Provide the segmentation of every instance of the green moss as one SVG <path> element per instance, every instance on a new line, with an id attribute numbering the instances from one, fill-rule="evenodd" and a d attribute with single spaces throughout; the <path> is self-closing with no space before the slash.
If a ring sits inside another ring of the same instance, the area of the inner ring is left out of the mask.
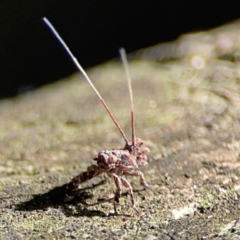
<path id="1" fill-rule="evenodd" d="M 211 208 L 216 204 L 217 200 L 216 196 L 214 194 L 207 192 L 206 193 L 202 195 L 198 201 L 199 207 L 203 209 L 207 209 Z"/>

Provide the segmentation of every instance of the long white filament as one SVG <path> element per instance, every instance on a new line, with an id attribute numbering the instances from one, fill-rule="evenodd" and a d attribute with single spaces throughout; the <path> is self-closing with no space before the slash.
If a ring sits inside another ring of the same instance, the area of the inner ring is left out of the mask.
<path id="1" fill-rule="evenodd" d="M 72 60 L 79 70 L 84 76 L 90 85 L 98 96 L 101 101 L 112 119 L 118 129 L 126 142 L 126 144 L 130 144 L 129 143 L 124 132 L 123 131 L 108 107 L 106 103 L 98 91 L 95 87 L 85 71 L 80 64 L 77 59 L 73 54 L 67 45 L 59 34 L 54 27 L 47 18 L 44 17 L 43 20 L 47 25 L 62 45 L 69 55 Z"/>
<path id="2" fill-rule="evenodd" d="M 129 69 L 129 65 L 128 64 L 126 52 L 124 48 L 121 48 L 120 51 L 121 58 L 123 63 L 126 74 L 127 79 L 128 83 L 128 87 L 130 96 L 131 108 L 131 120 L 132 136 L 132 145 L 135 146 L 135 135 L 134 118 L 134 112 L 133 97 L 131 81 Z"/>

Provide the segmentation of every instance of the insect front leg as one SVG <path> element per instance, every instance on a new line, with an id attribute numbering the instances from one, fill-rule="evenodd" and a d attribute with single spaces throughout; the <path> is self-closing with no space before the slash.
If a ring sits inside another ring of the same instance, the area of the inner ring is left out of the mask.
<path id="1" fill-rule="evenodd" d="M 102 170 L 96 165 L 92 165 L 88 167 L 87 171 L 81 173 L 72 179 L 68 185 L 67 184 L 66 190 L 65 197 L 64 201 L 69 201 L 74 198 L 78 190 L 79 185 L 83 182 L 91 179 L 94 177 L 95 177 L 102 173 Z"/>
<path id="2" fill-rule="evenodd" d="M 133 191 L 131 185 L 126 179 L 121 177 L 121 181 L 122 183 L 127 189 L 131 199 L 132 207 L 137 213 L 138 215 L 139 213 L 140 212 L 136 209 L 135 204 L 133 193 Z"/>
<path id="3" fill-rule="evenodd" d="M 121 196 L 121 180 L 119 176 L 113 173 L 112 176 L 116 186 L 116 191 L 114 199 L 114 210 L 115 214 L 118 214 L 117 210 L 116 203 L 119 203 L 119 200 Z"/>
<path id="4" fill-rule="evenodd" d="M 144 174 L 140 171 L 136 171 L 132 172 L 127 172 L 123 174 L 126 175 L 135 176 L 140 178 L 140 184 L 146 188 L 152 188 L 152 186 L 146 183 L 146 181 L 144 177 Z"/>

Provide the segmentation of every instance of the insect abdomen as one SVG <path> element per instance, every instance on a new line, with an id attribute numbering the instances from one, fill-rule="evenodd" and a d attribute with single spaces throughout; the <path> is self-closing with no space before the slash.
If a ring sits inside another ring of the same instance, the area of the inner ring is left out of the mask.
<path id="1" fill-rule="evenodd" d="M 79 186 L 80 183 L 84 182 L 93 178 L 98 173 L 100 173 L 100 171 L 99 167 L 95 165 L 92 165 L 88 167 L 87 171 L 81 173 L 72 179 L 70 183 L 67 185 L 66 190 L 65 197 L 66 195 L 65 201 L 68 201 L 74 198 L 78 190 Z"/>

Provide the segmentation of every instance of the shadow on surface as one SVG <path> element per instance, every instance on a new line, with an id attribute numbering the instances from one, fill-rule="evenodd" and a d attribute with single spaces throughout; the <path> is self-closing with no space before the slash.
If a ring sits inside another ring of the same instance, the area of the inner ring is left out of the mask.
<path id="1" fill-rule="evenodd" d="M 73 216 L 77 217 L 86 216 L 91 217 L 95 216 L 108 217 L 115 216 L 116 214 L 112 212 L 108 214 L 98 210 L 90 210 L 87 208 L 95 205 L 102 204 L 105 202 L 113 202 L 114 197 L 107 199 L 103 199 L 91 204 L 87 203 L 86 200 L 93 197 L 92 191 L 90 191 L 106 181 L 103 181 L 95 185 L 83 189 L 79 189 L 79 191 L 75 198 L 67 202 L 64 201 L 65 195 L 65 191 L 67 184 L 60 186 L 55 187 L 46 193 L 42 194 L 32 194 L 32 199 L 14 205 L 14 209 L 17 211 L 30 211 L 41 210 L 45 211 L 50 208 L 54 208 L 58 209 L 61 208 L 62 212 L 68 217 Z M 121 194 L 122 197 L 129 194 L 125 192 Z M 141 192 L 143 189 L 139 190 L 135 190 L 134 192 Z M 130 215 L 122 214 L 126 217 L 130 217 Z M 118 213 L 117 215 L 123 215 Z"/>
<path id="2" fill-rule="evenodd" d="M 70 201 L 64 202 L 65 195 L 65 191 L 67 184 L 63 184 L 65 185 L 55 187 L 46 193 L 42 194 L 33 194 L 32 199 L 15 205 L 15 210 L 20 211 L 28 211 L 43 210 L 47 210 L 49 207 L 54 208 L 61 208 L 63 212 L 66 216 L 105 216 L 104 212 L 93 210 L 88 210 L 87 207 L 93 205 L 86 203 L 86 199 L 92 198 L 92 194 L 90 189 L 94 189 L 97 185 L 87 188 L 81 189 L 76 197 Z M 98 185 L 103 184 L 104 181 L 100 183 Z M 98 205 L 103 202 L 99 202 Z M 71 207 L 68 206 L 73 206 Z"/>

